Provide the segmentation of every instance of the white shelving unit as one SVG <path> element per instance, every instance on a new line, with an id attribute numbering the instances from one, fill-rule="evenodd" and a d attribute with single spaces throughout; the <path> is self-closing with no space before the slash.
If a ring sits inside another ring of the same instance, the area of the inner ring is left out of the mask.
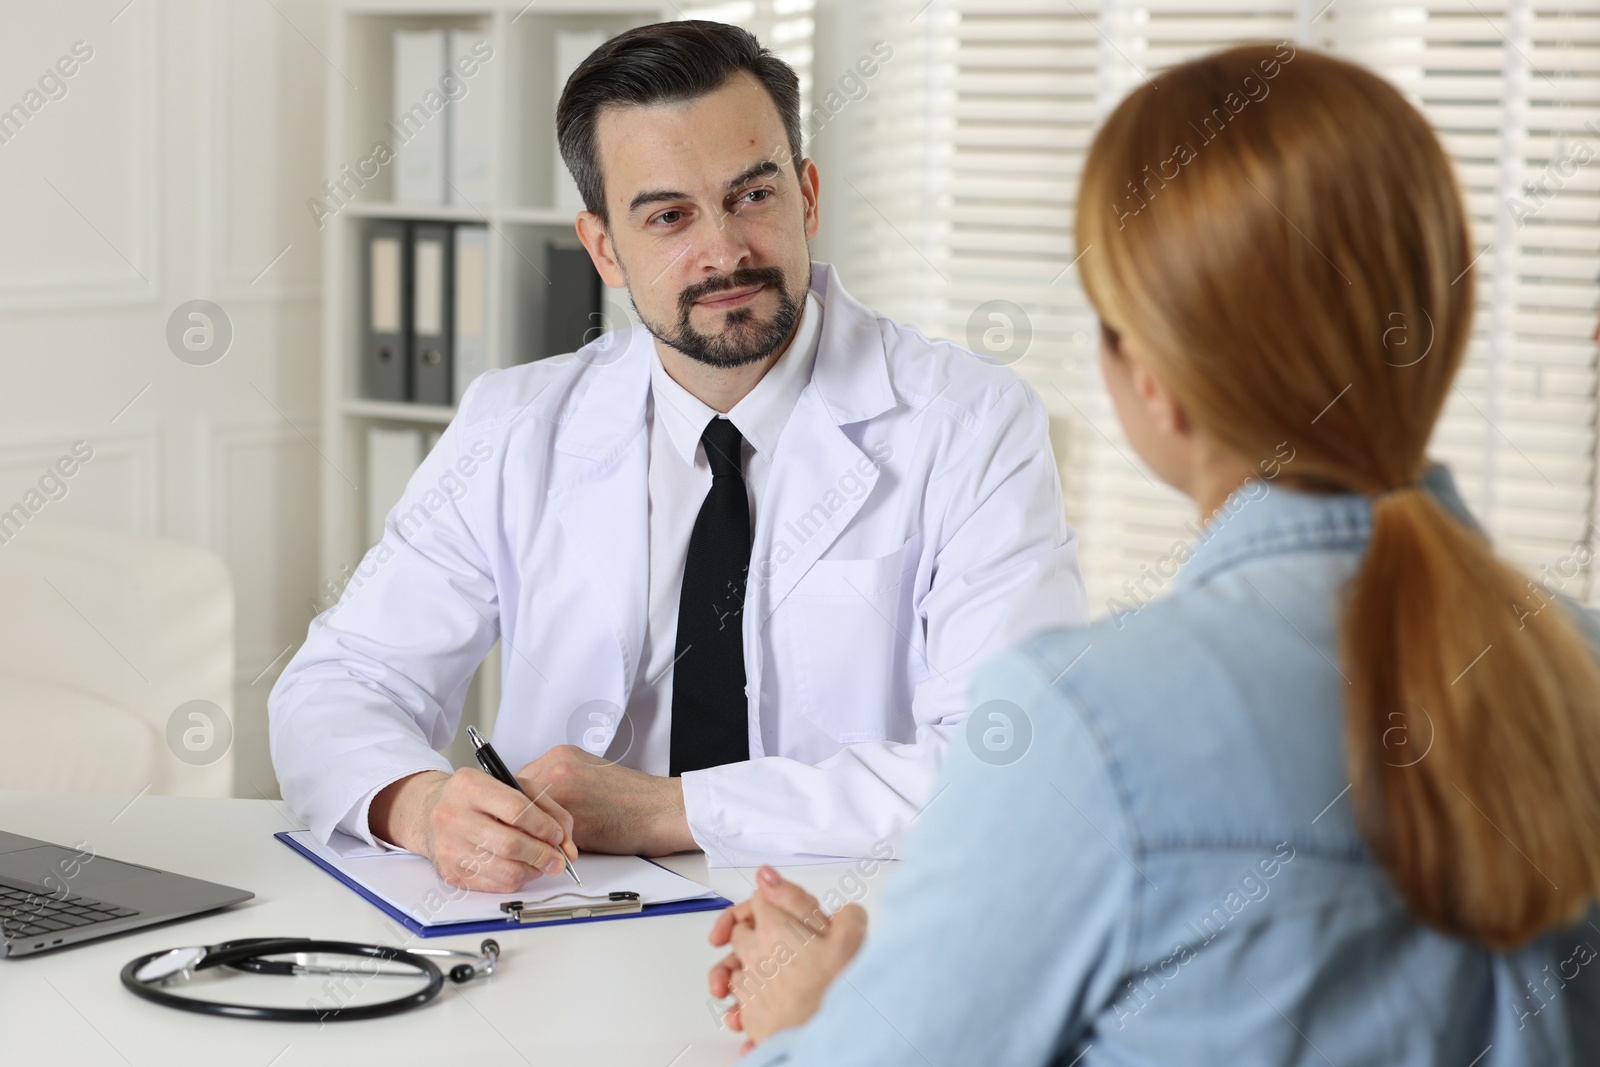
<path id="1" fill-rule="evenodd" d="M 397 29 L 465 29 L 489 36 L 495 53 L 469 81 L 468 92 L 491 92 L 494 129 L 489 202 L 464 205 L 394 203 L 392 161 L 324 223 L 324 271 L 322 452 L 338 473 L 324 469 L 322 481 L 321 571 L 323 580 L 338 583 L 352 572 L 372 542 L 365 527 L 367 431 L 372 425 L 442 428 L 455 415 L 452 407 L 372 400 L 362 397 L 359 385 L 362 329 L 361 257 L 365 225 L 373 218 L 487 223 L 488 343 L 491 367 L 508 366 L 550 353 L 538 351 L 546 281 L 542 274 L 544 250 L 551 239 L 576 242 L 573 213 L 555 208 L 555 35 L 560 31 L 604 31 L 608 37 L 631 27 L 674 18 L 672 7 L 625 0 L 542 0 L 501 5 L 440 0 L 343 0 L 330 13 L 325 144 L 326 176 L 337 183 L 347 166 L 353 171 L 379 140 L 396 143 L 387 123 L 393 118 L 392 36 Z M 499 698 L 499 645 L 473 679 L 463 720 L 491 727 Z M 624 295 L 607 291 L 606 322 L 628 322 L 630 308 Z M 460 735 L 448 753 L 459 763 L 472 761 Z"/>

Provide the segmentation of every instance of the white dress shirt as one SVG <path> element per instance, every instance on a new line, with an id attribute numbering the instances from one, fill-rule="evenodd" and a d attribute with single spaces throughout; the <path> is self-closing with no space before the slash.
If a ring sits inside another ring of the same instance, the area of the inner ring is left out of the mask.
<path id="1" fill-rule="evenodd" d="M 657 351 L 651 357 L 651 395 L 646 411 L 649 445 L 649 542 L 648 619 L 637 676 L 625 711 L 628 727 L 619 729 L 607 757 L 652 774 L 666 776 L 669 768 L 673 670 L 681 587 L 692 529 L 713 479 L 700 437 L 711 418 L 728 417 L 744 437 L 741 460 L 754 531 L 761 493 L 776 445 L 800 394 L 811 379 L 823 311 L 817 297 L 808 291 L 796 331 L 786 351 L 743 399 L 722 417 L 668 375 Z"/>

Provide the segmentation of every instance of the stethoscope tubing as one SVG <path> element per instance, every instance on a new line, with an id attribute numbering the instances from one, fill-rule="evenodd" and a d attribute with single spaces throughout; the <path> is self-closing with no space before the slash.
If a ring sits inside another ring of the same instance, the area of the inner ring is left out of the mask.
<path id="1" fill-rule="evenodd" d="M 424 955 L 388 946 L 299 938 L 250 939 L 211 946 L 192 970 L 198 971 L 220 966 L 236 966 L 263 956 L 298 953 L 324 953 L 364 957 L 411 966 L 428 979 L 424 989 L 381 1003 L 327 1009 L 271 1007 L 202 1000 L 167 992 L 159 981 L 142 981 L 135 976 L 141 968 L 170 950 L 157 951 L 128 962 L 119 976 L 124 987 L 144 1000 L 179 1010 L 243 1019 L 301 1022 L 352 1021 L 389 1016 L 425 1004 L 441 993 L 445 980 L 440 968 Z M 260 967 L 241 967 L 261 973 L 289 973 Z"/>

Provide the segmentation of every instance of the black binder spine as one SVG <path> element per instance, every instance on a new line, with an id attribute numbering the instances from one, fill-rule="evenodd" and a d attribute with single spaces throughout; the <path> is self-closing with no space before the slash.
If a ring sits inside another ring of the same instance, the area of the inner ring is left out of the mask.
<path id="1" fill-rule="evenodd" d="M 546 260 L 551 284 L 546 309 L 543 349 L 535 358 L 540 358 L 573 352 L 599 336 L 602 331 L 602 303 L 603 283 L 585 248 L 551 242 L 546 248 Z"/>
<path id="2" fill-rule="evenodd" d="M 395 220 L 374 220 L 366 227 L 362 257 L 363 330 L 361 364 L 361 391 L 365 398 L 401 402 L 409 398 L 411 295 L 411 251 L 407 222 Z"/>
<path id="3" fill-rule="evenodd" d="M 412 241 L 411 272 L 414 283 L 412 303 L 412 400 L 421 404 L 450 405 L 453 400 L 453 279 L 453 227 L 448 224 L 413 222 L 411 226 Z"/>

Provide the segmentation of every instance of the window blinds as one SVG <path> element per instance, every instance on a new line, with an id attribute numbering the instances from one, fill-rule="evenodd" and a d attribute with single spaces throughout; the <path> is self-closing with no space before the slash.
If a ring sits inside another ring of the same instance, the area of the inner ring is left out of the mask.
<path id="1" fill-rule="evenodd" d="M 863 300 L 930 333 L 982 348 L 995 321 L 985 307 L 998 299 L 1018 304 L 1032 339 L 1006 357 L 1036 386 L 1056 417 L 1068 514 L 1079 530 L 1092 610 L 1100 615 L 1153 588 L 1149 567 L 1192 536 L 1193 509 L 1139 464 L 1120 433 L 1094 367 L 1094 319 L 1078 286 L 1070 228 L 1080 163 L 1095 121 L 1140 80 L 1169 65 L 1239 41 L 1290 39 L 1360 61 L 1389 77 L 1429 118 L 1458 167 L 1481 254 L 1474 267 L 1479 308 L 1468 359 L 1432 444 L 1504 553 L 1560 591 L 1590 600 L 1596 494 L 1596 346 L 1592 339 L 1600 290 L 1600 8 L 1518 0 L 1499 7 L 1463 0 L 1405 4 L 1375 0 L 1127 3 L 1060 0 L 869 0 L 859 30 L 895 43 L 897 69 L 854 118 L 851 141 L 829 162 L 836 192 L 827 224 L 848 229 L 840 268 Z"/>
<path id="2" fill-rule="evenodd" d="M 724 2 L 684 2 L 672 5 L 674 11 L 680 19 L 700 19 L 737 25 L 751 31 L 763 45 L 771 49 L 795 69 L 800 81 L 802 99 L 808 109 L 811 86 L 815 27 L 814 12 L 815 0 L 724 0 Z"/>

